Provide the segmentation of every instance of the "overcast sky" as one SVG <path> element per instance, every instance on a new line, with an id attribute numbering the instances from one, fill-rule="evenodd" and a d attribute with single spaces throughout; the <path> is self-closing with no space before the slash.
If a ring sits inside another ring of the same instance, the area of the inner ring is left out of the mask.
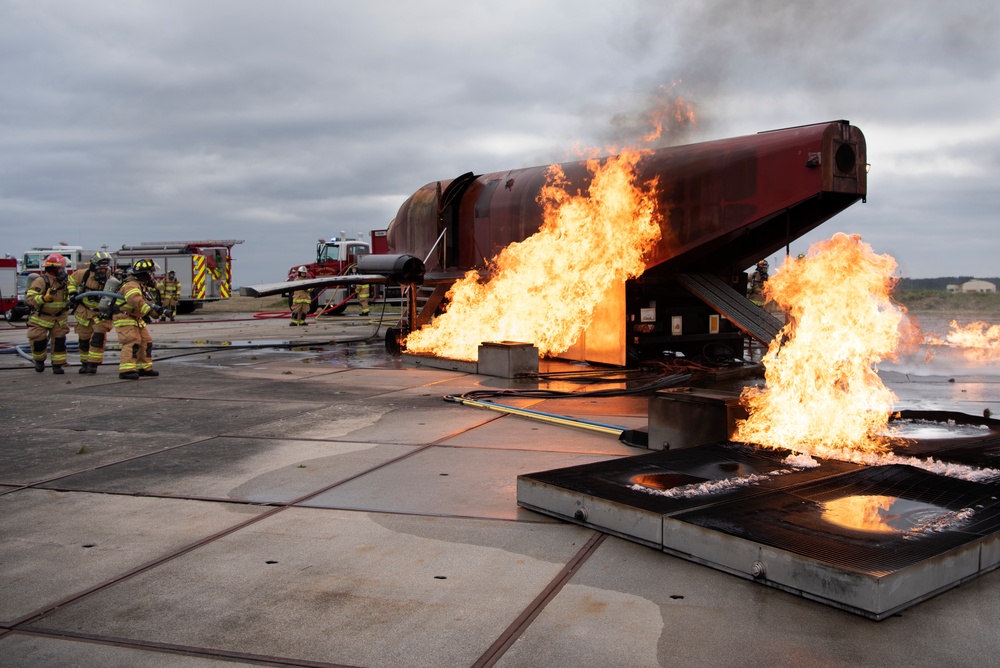
<path id="1" fill-rule="evenodd" d="M 683 1 L 655 0 L 354 1 L 312 0 L 0 0 L 0 255 L 60 241 L 92 247 L 199 238 L 243 238 L 235 253 L 236 284 L 282 281 L 289 266 L 312 259 L 316 238 L 385 228 L 409 194 L 435 180 L 571 160 L 575 146 L 602 147 L 632 139 L 627 133 L 667 89 L 693 104 L 697 124 L 672 138 L 677 144 L 716 139 L 802 124 L 846 118 L 866 134 L 870 164 L 868 203 L 854 205 L 792 246 L 793 255 L 838 231 L 858 233 L 878 251 L 895 256 L 905 277 L 1000 276 L 1000 45 L 1000 5 L 994 0 Z"/>

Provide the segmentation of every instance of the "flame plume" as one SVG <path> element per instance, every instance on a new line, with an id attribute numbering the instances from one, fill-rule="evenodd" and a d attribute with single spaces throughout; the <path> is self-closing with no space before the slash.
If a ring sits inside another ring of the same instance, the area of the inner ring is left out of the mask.
<path id="1" fill-rule="evenodd" d="M 409 352 L 430 353 L 451 359 L 477 360 L 479 343 L 491 341 L 515 341 L 535 344 L 541 355 L 555 355 L 568 349 L 592 321 L 595 309 L 611 286 L 644 272 L 644 255 L 660 239 L 660 217 L 656 207 L 656 180 L 637 185 L 637 167 L 643 152 L 630 150 L 606 160 L 590 159 L 586 164 L 593 177 L 586 194 L 568 194 L 564 175 L 558 166 L 550 167 L 548 183 L 538 196 L 545 216 L 537 234 L 507 247 L 489 263 L 489 280 L 472 270 L 448 292 L 449 308 L 429 325 L 408 335 L 405 346 Z"/>
<path id="2" fill-rule="evenodd" d="M 894 359 L 907 327 L 904 309 L 890 299 L 896 262 L 890 255 L 877 255 L 856 235 L 840 234 L 812 246 L 804 259 L 789 259 L 765 285 L 765 294 L 788 313 L 788 322 L 764 356 L 766 386 L 762 389 L 746 388 L 740 400 L 748 410 L 748 419 L 739 423 L 736 438 L 774 448 L 786 448 L 800 453 L 844 459 L 843 452 L 884 453 L 888 448 L 884 432 L 897 397 L 880 381 L 875 365 L 884 358 Z"/>
<path id="3" fill-rule="evenodd" d="M 991 362 L 1000 361 L 1000 325 L 991 325 L 981 321 L 968 324 L 964 328 L 953 320 L 950 324 L 951 330 L 945 337 L 948 344 L 961 348 L 966 359 L 976 362 Z"/>

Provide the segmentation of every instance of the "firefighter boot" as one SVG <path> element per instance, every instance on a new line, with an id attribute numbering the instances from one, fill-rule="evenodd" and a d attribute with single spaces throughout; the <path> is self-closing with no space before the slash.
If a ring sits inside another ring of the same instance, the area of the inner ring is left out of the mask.
<path id="1" fill-rule="evenodd" d="M 87 362 L 81 362 L 81 364 L 79 370 L 79 374 L 86 374 L 90 373 L 89 367 L 90 367 L 89 363 Z"/>
<path id="2" fill-rule="evenodd" d="M 46 340 L 32 341 L 32 351 L 35 367 L 36 372 L 43 372 L 45 368 L 45 359 L 48 342 Z"/>
<path id="3" fill-rule="evenodd" d="M 60 375 L 64 374 L 64 372 L 63 365 L 53 365 L 52 368 L 52 372 L 55 374 Z"/>
<path id="4" fill-rule="evenodd" d="M 130 380 L 139 380 L 139 373 L 136 371 L 128 371 L 126 372 L 119 372 L 119 379 Z"/>
<path id="5" fill-rule="evenodd" d="M 159 376 L 159 372 L 155 370 L 151 369 L 141 369 L 137 372 L 139 376 L 148 377 L 154 377 Z"/>

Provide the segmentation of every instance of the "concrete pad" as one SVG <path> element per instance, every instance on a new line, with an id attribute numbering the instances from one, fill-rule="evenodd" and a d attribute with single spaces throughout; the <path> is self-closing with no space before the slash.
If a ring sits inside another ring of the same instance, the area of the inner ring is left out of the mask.
<path id="1" fill-rule="evenodd" d="M 368 443 L 251 439 L 219 437 L 60 479 L 53 486 L 63 490 L 67 489 L 238 500 L 260 503 L 287 503 L 411 452 L 414 446 L 375 445 Z"/>
<path id="2" fill-rule="evenodd" d="M 620 397 L 565 397 L 546 399 L 533 407 L 537 410 L 559 414 L 564 414 L 581 416 L 596 415 L 606 416 L 610 415 L 645 419 L 648 414 L 649 396 L 624 396 Z M 578 385 L 576 391 L 582 390 Z"/>
<path id="3" fill-rule="evenodd" d="M 162 433 L 137 439 L 134 434 L 108 430 L 84 429 L 37 428 L 28 430 L 19 430 L 7 437 L 8 447 L 0 447 L 0 482 L 22 485 L 48 480 L 171 447 L 189 441 L 190 435 L 178 433 Z"/>
<path id="4" fill-rule="evenodd" d="M 601 668 L 612 665 L 751 666 L 764 668 L 788 665 L 864 665 L 897 666 L 992 665 L 1000 645 L 995 633 L 984 639 L 982 627 L 1000 611 L 1000 579 L 995 574 L 978 579 L 880 623 L 820 606 L 795 595 L 779 592 L 769 595 L 758 585 L 609 536 L 496 665 L 500 666 L 565 665 L 565 657 L 574 656 L 574 668 Z M 957 611 L 967 609 L 958 599 L 971 596 L 982 624 Z M 720 618 L 734 622 L 720 624 Z"/>
<path id="5" fill-rule="evenodd" d="M 313 507 L 350 508 L 375 511 L 484 518 L 542 520 L 540 515 L 517 506 L 516 491 L 517 475 L 602 460 L 612 456 L 594 456 L 560 453 L 435 446 L 371 472 L 312 498 L 301 505 Z"/>
<path id="6" fill-rule="evenodd" d="M 220 400 L 214 401 L 201 399 L 163 398 L 158 400 L 125 398 L 122 403 L 123 407 L 112 411 L 96 412 L 88 415 L 93 424 L 113 424 L 115 431 L 143 434 L 156 433 L 199 433 L 205 435 L 219 435 L 252 425 L 256 425 L 303 414 L 316 407 L 316 403 L 261 401 L 243 401 L 220 392 Z M 50 427 L 70 427 L 78 423 L 78 418 L 51 421 Z M 159 379 L 150 379 L 150 384 Z"/>
<path id="7" fill-rule="evenodd" d="M 14 633 L 0 638 L 0 664 L 8 666 L 31 666 L 36 668 L 46 666 L 67 666 L 67 658 L 72 657 L 72 668 L 98 668 L 140 666 L 147 668 L 230 668 L 234 666 L 260 666 L 258 662 L 248 663 L 202 657 L 184 654 L 99 644 L 79 640 L 45 637 L 22 633 Z"/>
<path id="8" fill-rule="evenodd" d="M 156 400 L 122 396 L 121 391 L 104 394 L 94 393 L 80 388 L 80 390 L 65 390 L 59 394 L 57 401 L 51 401 L 51 393 L 46 401 L 37 396 L 27 395 L 9 395 L 5 393 L 0 401 L 0 418 L 7 436 L 42 428 L 47 429 L 60 426 L 66 429 L 87 429 L 101 426 L 111 428 L 114 424 L 127 421 L 133 410 L 143 414 L 156 406 Z"/>
<path id="9" fill-rule="evenodd" d="M 324 374 L 317 374 L 303 378 L 296 378 L 290 375 L 275 380 L 241 378 L 238 383 L 239 398 L 243 400 L 258 401 L 273 401 L 275 397 L 280 397 L 282 402 L 292 401 L 315 402 L 338 401 L 365 399 L 378 395 L 385 390 L 344 382 L 337 379 L 337 371 Z M 231 394 L 220 394 L 218 379 L 213 379 L 214 373 L 206 377 L 202 376 L 196 380 L 185 377 L 156 388 L 161 396 L 177 396 L 181 391 L 185 397 L 211 399 L 234 399 Z M 179 383 L 186 386 L 182 391 L 175 388 Z"/>
<path id="10" fill-rule="evenodd" d="M 377 388 L 394 392 L 409 388 L 416 388 L 435 387 L 443 383 L 467 379 L 468 375 L 444 370 L 408 368 L 379 368 L 377 369 L 348 369 L 338 374 L 337 381 L 360 386 Z"/>
<path id="11" fill-rule="evenodd" d="M 455 404 L 448 404 L 434 394 L 420 400 L 392 401 L 380 396 L 378 400 L 351 405 L 335 403 L 327 407 L 233 431 L 230 435 L 294 438 L 313 438 L 362 442 L 424 445 L 496 418 L 496 416 L 470 412 Z"/>
<path id="12" fill-rule="evenodd" d="M 411 517 L 291 508 L 59 610 L 29 627 L 109 636 L 356 666 L 467 666 L 473 664 L 547 585 L 593 533 L 578 527 L 467 520 Z"/>
<path id="13" fill-rule="evenodd" d="M 23 489 L 0 497 L 0 565 L 0 621 L 8 623 L 69 596 L 96 586 L 150 561 L 260 514 L 264 509 L 243 504 L 222 504 L 183 500 L 171 500 Z"/>

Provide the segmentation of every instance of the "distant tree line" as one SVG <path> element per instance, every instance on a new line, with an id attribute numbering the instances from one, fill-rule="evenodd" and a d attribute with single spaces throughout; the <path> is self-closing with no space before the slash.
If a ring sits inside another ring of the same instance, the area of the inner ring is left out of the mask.
<path id="1" fill-rule="evenodd" d="M 956 277 L 920 278 L 901 278 L 896 286 L 896 290 L 921 290 L 946 291 L 948 285 L 960 285 L 971 280 L 984 280 L 1000 286 L 1000 278 L 984 278 L 969 276 L 958 276 Z"/>

